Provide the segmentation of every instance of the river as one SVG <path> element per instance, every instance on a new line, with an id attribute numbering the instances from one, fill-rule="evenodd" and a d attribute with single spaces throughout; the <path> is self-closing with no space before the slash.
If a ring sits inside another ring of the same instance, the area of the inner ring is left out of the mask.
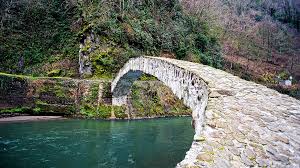
<path id="1" fill-rule="evenodd" d="M 6 123 L 0 124 L 0 168 L 15 168 L 22 167 L 39 168 L 43 167 L 50 168 L 64 168 L 68 167 L 77 168 L 167 168 L 175 167 L 177 163 L 183 160 L 186 151 L 190 148 L 192 141 L 194 132 L 190 124 L 191 117 L 181 117 L 179 118 L 149 119 L 150 120 L 112 121 L 72 119 L 62 120 L 40 121 L 17 123 Z"/>

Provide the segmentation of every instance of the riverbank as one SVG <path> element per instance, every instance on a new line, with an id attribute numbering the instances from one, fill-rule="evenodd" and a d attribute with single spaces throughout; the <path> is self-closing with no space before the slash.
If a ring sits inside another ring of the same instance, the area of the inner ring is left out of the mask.
<path id="1" fill-rule="evenodd" d="M 19 122 L 36 121 L 53 120 L 57 120 L 66 119 L 65 117 L 61 116 L 28 116 L 22 115 L 24 116 L 16 116 L 10 117 L 0 118 L 0 124 L 3 123 Z"/>
<path id="2" fill-rule="evenodd" d="M 176 115 L 154 116 L 139 117 L 131 118 L 110 118 L 106 119 L 98 118 L 93 118 L 82 115 L 77 115 L 59 116 L 41 116 L 26 114 L 21 114 L 17 115 L 13 115 L 13 116 L 8 115 L 6 116 L 0 115 L 0 125 L 1 123 L 20 122 L 35 121 L 48 120 L 67 119 L 81 119 L 100 120 L 104 120 L 108 121 L 117 120 L 145 120 L 150 119 L 169 118 L 184 117 L 188 117 L 191 115 Z"/>
<path id="3" fill-rule="evenodd" d="M 79 119 L 83 119 L 100 120 L 109 120 L 107 121 L 112 120 L 142 120 L 153 119 L 164 118 L 168 118 L 185 117 L 189 117 L 192 115 L 170 115 L 154 116 L 147 116 L 141 117 L 125 118 L 106 118 L 106 119 L 94 117 L 89 117 L 85 115 L 76 114 L 76 115 L 67 116 L 66 118 Z"/>

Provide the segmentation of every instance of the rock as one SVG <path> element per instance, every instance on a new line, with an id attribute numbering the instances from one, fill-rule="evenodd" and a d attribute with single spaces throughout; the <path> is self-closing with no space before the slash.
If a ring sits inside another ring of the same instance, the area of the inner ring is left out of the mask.
<path id="1" fill-rule="evenodd" d="M 282 154 L 278 154 L 276 155 L 272 155 L 274 156 L 274 160 L 282 162 L 286 164 L 290 163 L 289 162 L 289 157 L 286 156 Z"/>
<path id="2" fill-rule="evenodd" d="M 257 162 L 259 167 L 269 167 L 271 165 L 270 160 L 267 159 L 257 158 L 256 161 Z"/>
<path id="3" fill-rule="evenodd" d="M 232 166 L 228 160 L 222 158 L 218 158 L 216 159 L 215 159 L 214 163 L 216 167 L 223 168 L 231 168 Z"/>
<path id="4" fill-rule="evenodd" d="M 278 135 L 277 135 L 274 137 L 275 141 L 280 141 L 286 144 L 289 144 L 289 139 L 285 137 Z"/>
<path id="5" fill-rule="evenodd" d="M 211 162 L 213 160 L 213 156 L 211 154 L 205 153 L 201 153 L 203 154 L 199 154 L 197 157 L 198 160 L 200 161 Z"/>
<path id="6" fill-rule="evenodd" d="M 250 148 L 249 147 L 245 147 L 247 148 L 243 151 L 246 157 L 247 157 L 251 160 L 254 160 L 252 159 L 256 157 L 256 156 L 255 152 Z"/>
<path id="7" fill-rule="evenodd" d="M 230 147 L 229 150 L 229 151 L 235 155 L 238 155 L 236 156 L 240 155 L 240 150 L 238 148 L 234 147 Z"/>
<path id="8" fill-rule="evenodd" d="M 244 164 L 238 161 L 233 160 L 231 161 L 230 161 L 232 168 L 240 168 L 245 167 Z"/>
<path id="9" fill-rule="evenodd" d="M 254 166 L 254 162 L 255 160 L 254 159 L 256 158 L 248 158 L 245 153 L 246 152 L 242 152 L 241 154 L 241 158 L 242 162 L 248 166 Z"/>

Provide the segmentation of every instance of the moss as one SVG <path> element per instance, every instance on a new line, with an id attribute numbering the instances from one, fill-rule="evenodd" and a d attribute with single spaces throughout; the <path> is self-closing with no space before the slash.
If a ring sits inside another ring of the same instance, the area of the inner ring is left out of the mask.
<path id="1" fill-rule="evenodd" d="M 78 32 L 77 35 L 79 37 L 83 36 L 85 33 L 90 31 L 92 26 L 91 24 L 84 26 L 81 31 Z"/>
<path id="2" fill-rule="evenodd" d="M 81 49 L 82 52 L 88 52 L 91 47 L 91 46 L 87 44 L 88 45 L 86 45 L 82 48 Z"/>
<path id="3" fill-rule="evenodd" d="M 226 147 L 222 146 L 217 149 L 221 150 L 225 150 L 225 148 Z"/>
<path id="4" fill-rule="evenodd" d="M 35 79 L 35 77 L 31 76 L 20 75 L 16 74 L 11 74 L 0 72 L 0 76 L 4 77 L 8 77 L 15 78 L 22 80 L 31 79 Z"/>
<path id="5" fill-rule="evenodd" d="M 142 74 L 139 79 L 139 80 L 144 81 L 152 81 L 157 80 L 157 78 L 151 75 L 146 74 Z"/>
<path id="6" fill-rule="evenodd" d="M 48 80 L 55 79 L 68 80 L 72 80 L 72 78 L 66 77 L 58 77 L 60 76 L 52 77 L 39 77 L 24 75 L 12 74 L 0 72 L 0 80 L 1 78 L 3 79 L 4 77 L 12 79 L 23 80 L 31 80 L 35 81 L 33 80 L 50 79 Z"/>
<path id="7" fill-rule="evenodd" d="M 60 69 L 55 69 L 47 73 L 47 76 L 50 77 L 57 77 L 62 75 L 62 70 Z"/>
<path id="8" fill-rule="evenodd" d="M 36 113 L 42 113 L 40 112 L 47 113 L 56 113 L 67 114 L 76 112 L 76 107 L 72 105 L 68 105 L 54 104 L 49 104 L 45 102 L 38 102 L 35 104 L 35 108 L 32 110 Z"/>
<path id="9" fill-rule="evenodd" d="M 255 161 L 256 158 L 254 157 L 249 157 L 249 160 L 254 161 Z"/>

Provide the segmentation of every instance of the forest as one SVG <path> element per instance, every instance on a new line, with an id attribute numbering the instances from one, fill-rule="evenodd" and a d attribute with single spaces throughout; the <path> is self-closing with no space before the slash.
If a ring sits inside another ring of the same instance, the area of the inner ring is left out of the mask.
<path id="1" fill-rule="evenodd" d="M 2 72 L 35 76 L 55 76 L 79 78 L 112 78 L 128 59 L 142 55 L 148 55 L 166 57 L 201 63 L 225 70 L 248 80 L 254 81 L 295 97 L 300 98 L 299 84 L 300 76 L 300 37 L 299 33 L 300 27 L 300 3 L 296 0 L 160 0 L 13 0 L 9 1 L 0 0 L 0 71 Z M 79 73 L 78 64 L 79 51 L 87 52 L 92 70 L 92 74 L 86 76 Z M 91 32 L 97 37 L 97 42 L 85 43 L 83 48 L 78 47 Z M 292 86 L 279 85 L 280 80 L 286 80 L 292 78 Z"/>

